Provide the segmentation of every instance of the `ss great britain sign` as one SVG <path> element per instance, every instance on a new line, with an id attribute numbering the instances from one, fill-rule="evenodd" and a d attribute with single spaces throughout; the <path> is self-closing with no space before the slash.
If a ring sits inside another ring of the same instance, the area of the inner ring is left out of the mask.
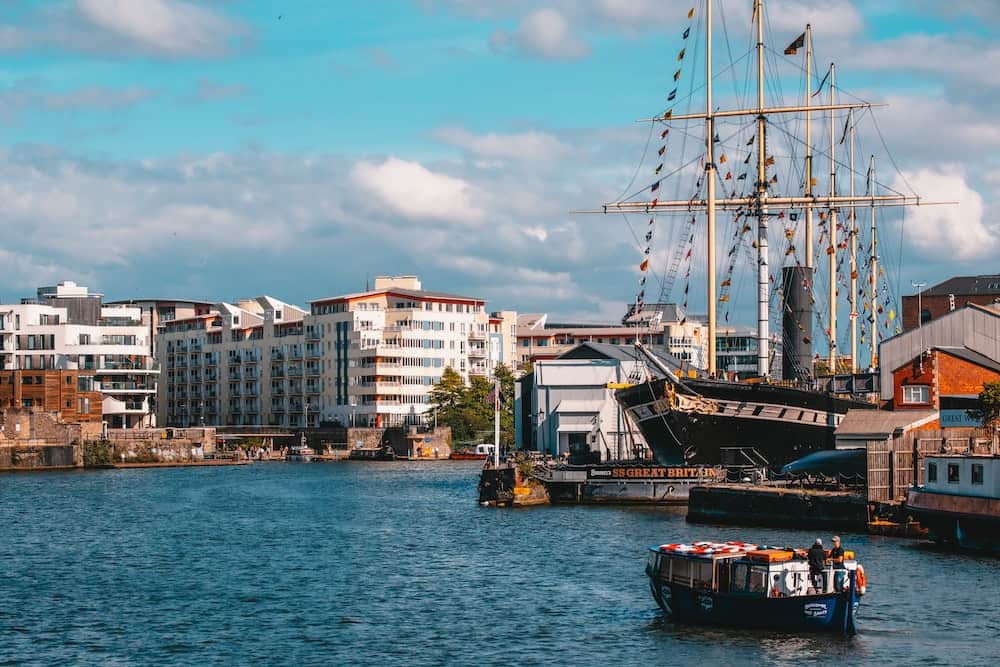
<path id="1" fill-rule="evenodd" d="M 688 480 L 711 481 L 719 478 L 721 471 L 715 468 L 700 466 L 695 467 L 677 466 L 654 466 L 646 467 L 624 466 L 600 466 L 587 469 L 587 479 L 619 480 Z"/>

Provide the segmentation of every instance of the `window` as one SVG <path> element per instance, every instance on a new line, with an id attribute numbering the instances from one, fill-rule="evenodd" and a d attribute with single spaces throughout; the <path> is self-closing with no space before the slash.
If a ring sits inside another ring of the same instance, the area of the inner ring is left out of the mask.
<path id="1" fill-rule="evenodd" d="M 948 483 L 959 483 L 960 479 L 959 464 L 955 463 L 948 463 Z"/>
<path id="2" fill-rule="evenodd" d="M 931 312 L 927 309 L 922 309 L 920 313 L 920 319 L 921 323 L 925 323 L 932 319 Z"/>
<path id="3" fill-rule="evenodd" d="M 927 482 L 937 482 L 937 464 L 933 462 L 929 462 L 927 470 Z"/>
<path id="4" fill-rule="evenodd" d="M 984 468 L 983 464 L 972 464 L 972 469 L 971 480 L 972 484 L 977 485 L 982 485 L 984 482 Z"/>
<path id="5" fill-rule="evenodd" d="M 903 387 L 903 404 L 929 403 L 929 385 L 907 385 Z"/>

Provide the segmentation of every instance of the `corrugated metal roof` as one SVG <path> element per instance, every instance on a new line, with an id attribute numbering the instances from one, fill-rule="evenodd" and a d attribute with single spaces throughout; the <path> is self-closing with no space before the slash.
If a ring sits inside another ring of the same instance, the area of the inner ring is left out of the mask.
<path id="1" fill-rule="evenodd" d="M 953 294 L 957 295 L 979 295 L 1000 294 L 1000 274 L 987 274 L 978 276 L 956 276 L 929 288 L 922 292 L 922 296 L 932 296 Z"/>
<path id="2" fill-rule="evenodd" d="M 835 431 L 835 437 L 848 436 L 852 438 L 869 437 L 873 439 L 880 439 L 888 437 L 898 429 L 909 430 L 930 422 L 938 417 L 937 411 L 912 411 L 908 410 L 890 411 L 857 409 L 848 411 L 841 423 Z"/>

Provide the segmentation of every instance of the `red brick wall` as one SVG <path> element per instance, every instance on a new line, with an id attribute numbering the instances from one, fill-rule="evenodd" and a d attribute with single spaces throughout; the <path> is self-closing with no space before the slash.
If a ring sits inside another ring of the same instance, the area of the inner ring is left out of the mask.
<path id="1" fill-rule="evenodd" d="M 932 320 L 951 311 L 948 295 L 939 296 L 921 296 L 920 301 L 921 308 L 930 312 Z M 914 328 L 918 325 L 918 296 L 902 296 L 902 327 L 904 331 Z M 955 294 L 955 310 L 959 309 L 970 303 L 981 305 L 988 305 L 993 303 L 995 298 L 1000 298 L 1000 294 L 957 295 Z"/>
<path id="2" fill-rule="evenodd" d="M 894 395 L 894 409 L 914 409 L 925 410 L 936 407 L 938 403 L 938 393 L 935 386 L 935 353 L 923 356 L 922 369 L 919 358 L 893 372 Z M 903 389 L 904 385 L 926 385 L 930 387 L 929 396 L 930 402 L 925 404 L 903 403 Z"/>
<path id="3" fill-rule="evenodd" d="M 938 372 L 940 393 L 944 395 L 971 394 L 978 394 L 983 390 L 984 382 L 992 382 L 1000 379 L 1000 375 L 996 372 L 950 355 L 945 352 L 938 352 Z"/>
<path id="4" fill-rule="evenodd" d="M 923 369 L 921 373 L 919 358 L 893 372 L 894 391 L 894 408 L 899 409 L 925 409 L 939 407 L 939 395 L 980 394 L 984 383 L 1000 380 L 1000 373 L 988 369 L 938 350 L 934 350 L 923 358 Z M 926 404 L 903 404 L 903 389 L 904 385 L 930 385 L 930 402 Z"/>

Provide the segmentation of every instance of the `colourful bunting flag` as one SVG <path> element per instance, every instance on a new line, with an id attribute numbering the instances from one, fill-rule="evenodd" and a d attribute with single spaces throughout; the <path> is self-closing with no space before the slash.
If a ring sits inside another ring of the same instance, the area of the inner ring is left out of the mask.
<path id="1" fill-rule="evenodd" d="M 729 181 L 727 180 L 732 180 L 733 177 L 731 172 L 727 172 L 725 176 L 724 180 Z"/>
<path id="2" fill-rule="evenodd" d="M 686 52 L 686 48 L 682 48 L 677 57 L 677 61 L 682 61 L 684 57 Z"/>
<path id="3" fill-rule="evenodd" d="M 678 69 L 675 73 L 672 79 L 676 82 L 678 81 L 681 75 L 681 69 Z"/>
<path id="4" fill-rule="evenodd" d="M 658 152 L 658 156 L 660 156 L 662 157 L 665 152 L 666 148 L 665 144 L 664 146 L 659 147 L 657 154 Z"/>
<path id="5" fill-rule="evenodd" d="M 648 259 L 644 259 L 639 266 L 639 268 L 641 272 L 645 272 L 647 270 L 649 261 Z"/>
<path id="6" fill-rule="evenodd" d="M 784 51 L 784 55 L 796 55 L 799 48 L 803 48 L 805 40 L 805 33 L 803 33 L 795 39 Z"/>
<path id="7" fill-rule="evenodd" d="M 686 39 L 689 37 L 690 31 L 690 26 L 683 31 L 682 35 L 682 39 Z"/>
<path id="8" fill-rule="evenodd" d="M 688 20 L 689 19 L 693 19 L 695 13 L 695 9 L 693 6 L 689 11 L 687 15 Z"/>
<path id="9" fill-rule="evenodd" d="M 660 181 L 656 181 L 650 188 L 651 193 L 652 192 L 656 192 L 659 188 L 660 184 Z"/>
<path id="10" fill-rule="evenodd" d="M 661 133 L 660 138 L 664 139 L 668 136 L 669 132 L 669 128 L 665 128 Z"/>
<path id="11" fill-rule="evenodd" d="M 668 95 L 667 101 L 673 101 L 676 96 L 677 90 L 675 87 Z"/>

